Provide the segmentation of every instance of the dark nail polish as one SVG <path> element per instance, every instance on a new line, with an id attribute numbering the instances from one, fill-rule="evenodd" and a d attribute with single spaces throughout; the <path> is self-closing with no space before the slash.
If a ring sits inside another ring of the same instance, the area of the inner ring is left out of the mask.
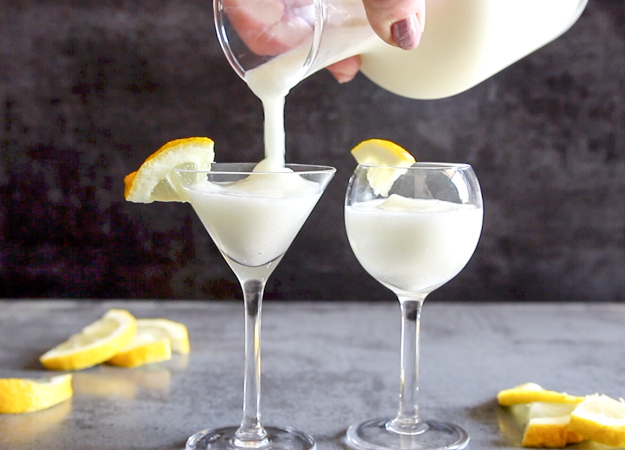
<path id="1" fill-rule="evenodd" d="M 421 38 L 421 29 L 416 15 L 412 15 L 404 19 L 396 22 L 391 27 L 391 34 L 394 41 L 397 46 L 405 50 L 409 50 L 418 46 Z"/>

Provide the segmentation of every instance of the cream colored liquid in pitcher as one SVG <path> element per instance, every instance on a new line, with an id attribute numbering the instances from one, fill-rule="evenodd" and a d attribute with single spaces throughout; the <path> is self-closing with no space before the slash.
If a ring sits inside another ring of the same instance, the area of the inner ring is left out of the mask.
<path id="1" fill-rule="evenodd" d="M 361 0 L 342 0 L 341 20 L 334 20 L 331 11 L 327 20 L 318 54 L 308 72 L 302 73 L 300 69 L 309 51 L 310 43 L 294 49 L 246 73 L 245 81 L 262 102 L 265 116 L 265 160 L 259 164 L 259 170 L 274 171 L 283 169 L 285 158 L 284 101 L 291 88 L 304 78 L 339 60 L 355 55 L 362 55 L 362 72 L 375 83 L 389 91 L 402 96 L 419 99 L 434 99 L 452 96 L 471 88 L 558 37 L 574 24 L 586 5 L 586 0 L 435 0 L 427 1 L 427 22 L 420 44 L 415 50 L 405 51 L 386 44 L 371 31 L 365 21 Z"/>
<path id="2" fill-rule="evenodd" d="M 464 92 L 555 39 L 571 27 L 579 17 L 585 6 L 586 1 L 569 0 L 438 0 L 427 2 L 427 17 L 425 30 L 420 44 L 416 49 L 406 52 L 386 45 L 379 39 L 375 40 L 362 53 L 362 72 L 375 83 L 396 94 L 417 99 L 432 99 L 448 97 Z"/>

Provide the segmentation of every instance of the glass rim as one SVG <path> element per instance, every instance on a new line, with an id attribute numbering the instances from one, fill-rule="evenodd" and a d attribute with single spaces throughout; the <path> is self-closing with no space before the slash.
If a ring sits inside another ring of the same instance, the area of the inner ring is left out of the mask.
<path id="1" fill-rule="evenodd" d="M 201 173 L 227 175 L 242 175 L 246 174 L 253 175 L 265 175 L 270 174 L 275 175 L 304 174 L 335 173 L 337 169 L 331 166 L 310 164 L 288 163 L 283 166 L 294 170 L 291 172 L 259 171 L 253 171 L 253 169 L 257 163 L 247 162 L 225 162 L 223 163 L 214 163 L 210 169 L 196 169 L 174 168 L 173 170 L 180 173 Z M 220 166 L 241 166 L 246 165 L 250 167 L 250 169 L 242 170 L 228 169 L 227 167 L 214 169 L 215 165 Z"/>
<path id="2" fill-rule="evenodd" d="M 358 168 L 386 168 L 402 170 L 421 169 L 439 170 L 452 169 L 468 169 L 472 168 L 471 164 L 467 163 L 434 162 L 416 162 L 410 166 L 392 166 L 368 163 L 362 163 L 358 164 Z"/>

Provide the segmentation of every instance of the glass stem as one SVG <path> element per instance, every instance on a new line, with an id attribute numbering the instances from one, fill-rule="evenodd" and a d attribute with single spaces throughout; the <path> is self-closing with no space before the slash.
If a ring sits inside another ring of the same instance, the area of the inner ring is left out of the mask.
<path id="1" fill-rule="evenodd" d="M 386 427 L 391 431 L 402 434 L 408 434 L 412 435 L 419 434 L 427 430 L 428 426 L 419 417 L 418 397 L 419 385 L 419 357 L 420 325 L 421 309 L 426 295 L 413 298 L 399 297 L 402 317 L 401 336 L 401 356 L 400 379 L 399 409 L 396 417 L 387 423 Z"/>
<path id="2" fill-rule="evenodd" d="M 235 435 L 235 445 L 247 448 L 256 448 L 268 444 L 267 434 L 260 421 L 261 379 L 261 323 L 262 301 L 265 282 L 258 280 L 252 279 L 241 282 L 243 289 L 245 313 L 245 356 L 243 416 L 241 424 Z"/>

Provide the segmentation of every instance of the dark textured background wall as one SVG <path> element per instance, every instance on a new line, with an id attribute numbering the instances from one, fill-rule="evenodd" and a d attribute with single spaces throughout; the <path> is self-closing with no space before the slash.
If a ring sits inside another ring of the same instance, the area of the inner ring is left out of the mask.
<path id="1" fill-rule="evenodd" d="M 0 0 L 0 122 L 1 126 L 0 203 L 0 297 L 238 298 L 239 286 L 187 204 L 136 205 L 123 202 L 123 178 L 164 142 L 179 137 L 206 135 L 216 140 L 219 161 L 257 160 L 262 157 L 262 120 L 260 104 L 228 65 L 215 39 L 209 0 L 94 1 L 90 0 Z M 268 299 L 392 299 L 392 295 L 364 273 L 349 250 L 342 224 L 342 203 L 347 180 L 355 165 L 348 150 L 365 137 L 391 138 L 409 149 L 421 160 L 462 161 L 473 164 L 483 187 L 486 211 L 483 237 L 473 260 L 458 277 L 430 297 L 439 300 L 625 300 L 625 2 L 610 0 L 591 0 L 579 23 L 560 39 L 464 94 L 438 101 L 418 101 L 395 97 L 361 76 L 347 85 L 339 85 L 326 73 L 317 74 L 297 87 L 287 99 L 288 161 L 335 165 L 339 172 L 267 287 Z"/>

